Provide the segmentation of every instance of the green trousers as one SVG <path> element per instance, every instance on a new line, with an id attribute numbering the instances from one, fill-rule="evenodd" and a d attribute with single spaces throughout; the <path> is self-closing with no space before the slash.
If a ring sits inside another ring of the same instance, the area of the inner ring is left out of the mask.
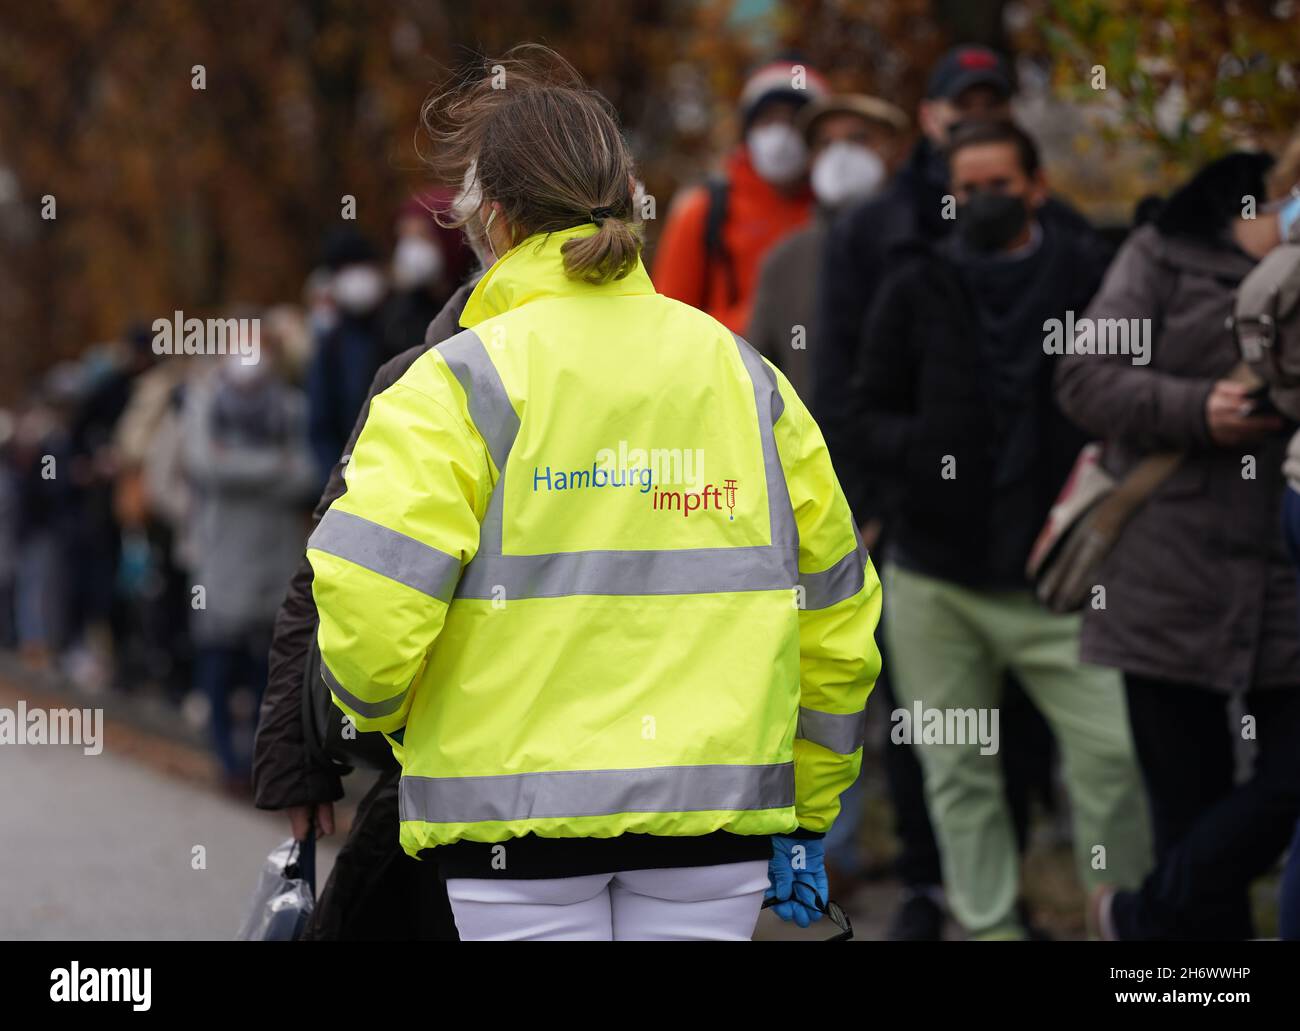
<path id="1" fill-rule="evenodd" d="M 899 709 L 894 715 L 894 742 L 911 740 L 922 765 L 929 813 L 939 842 L 948 906 L 971 938 L 1015 938 L 1025 936 L 1015 908 L 1019 892 L 1018 850 L 1003 787 L 1001 755 L 989 746 L 989 739 L 960 729 L 976 726 L 971 710 L 983 711 L 985 730 L 993 728 L 1006 670 L 1012 671 L 1055 733 L 1072 811 L 1076 863 L 1085 888 L 1103 884 L 1136 887 L 1152 863 L 1149 821 L 1127 715 L 1120 675 L 1115 670 L 1082 664 L 1078 657 L 1081 617 L 1054 615 L 1038 605 L 1029 591 L 979 591 L 889 565 L 883 577 L 887 654 Z M 951 714 L 967 709 L 965 725 Z"/>

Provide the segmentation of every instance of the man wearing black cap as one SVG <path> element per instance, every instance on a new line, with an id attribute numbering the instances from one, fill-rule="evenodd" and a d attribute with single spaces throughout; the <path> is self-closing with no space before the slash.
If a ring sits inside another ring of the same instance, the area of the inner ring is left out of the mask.
<path id="1" fill-rule="evenodd" d="M 883 192 L 840 215 L 830 228 L 824 253 L 817 303 L 820 353 L 813 369 L 813 404 L 849 500 L 873 550 L 886 507 L 886 492 L 863 477 L 855 437 L 859 419 L 859 395 L 850 388 L 866 320 L 879 286 L 897 255 L 916 244 L 938 241 L 950 232 L 955 222 L 944 216 L 949 180 L 945 150 L 951 130 L 957 123 L 1008 119 L 1015 85 L 1004 58 L 984 46 L 962 45 L 949 50 L 934 68 L 916 116 L 923 135 L 907 161 Z M 939 938 L 942 926 L 939 856 L 925 806 L 920 769 L 910 747 L 888 744 L 886 750 L 887 777 L 901 845 L 898 868 L 908 893 L 891 930 L 891 937 L 905 939 Z M 1014 686 L 1002 704 L 1007 789 L 1021 847 L 1026 839 L 1029 784 L 1042 780 L 1050 758 L 1051 740 L 1042 719 Z M 1038 213 L 1042 221 L 1058 221 L 1068 232 L 1089 230 L 1086 222 L 1069 207 L 1049 197 Z"/>
<path id="2" fill-rule="evenodd" d="M 943 152 L 951 127 L 960 121 L 1009 118 L 1014 85 L 1005 59 L 983 46 L 959 46 L 947 52 L 931 72 L 926 97 L 918 107 L 918 122 L 923 134 L 907 162 L 883 193 L 837 218 L 827 241 L 819 301 L 824 353 L 815 378 L 815 404 L 833 454 L 846 443 L 837 437 L 844 421 L 847 387 L 854 364 L 864 318 L 886 266 L 886 255 L 900 244 L 916 238 L 932 242 L 948 234 L 954 223 L 943 217 L 949 177 Z M 850 501 L 860 504 L 866 499 L 850 494 Z"/>

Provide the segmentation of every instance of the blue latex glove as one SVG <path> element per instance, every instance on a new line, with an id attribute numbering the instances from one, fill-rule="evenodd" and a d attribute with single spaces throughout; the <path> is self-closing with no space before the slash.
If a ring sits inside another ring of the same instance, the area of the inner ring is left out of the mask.
<path id="1" fill-rule="evenodd" d="M 801 927 L 808 927 L 823 916 L 816 903 L 816 896 L 824 903 L 829 899 L 829 889 L 825 866 L 824 843 L 819 839 L 804 839 L 773 835 L 773 855 L 769 863 L 769 886 L 764 897 L 781 900 L 771 908 L 782 920 L 795 922 Z"/>

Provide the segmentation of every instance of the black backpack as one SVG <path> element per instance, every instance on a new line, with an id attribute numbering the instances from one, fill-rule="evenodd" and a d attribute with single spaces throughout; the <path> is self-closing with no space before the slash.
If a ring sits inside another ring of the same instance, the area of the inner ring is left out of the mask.
<path id="1" fill-rule="evenodd" d="M 708 206 L 705 225 L 705 244 L 706 270 L 711 270 L 715 264 L 720 264 L 723 272 L 728 304 L 735 305 L 739 292 L 733 257 L 726 248 L 722 235 L 729 211 L 730 182 L 724 176 L 712 175 L 706 180 L 705 187 L 708 193 Z"/>

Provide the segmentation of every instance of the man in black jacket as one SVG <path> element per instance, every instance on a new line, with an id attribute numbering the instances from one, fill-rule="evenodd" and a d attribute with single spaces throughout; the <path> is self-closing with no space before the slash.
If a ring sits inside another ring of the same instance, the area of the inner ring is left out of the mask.
<path id="1" fill-rule="evenodd" d="M 882 192 L 838 217 L 829 230 L 818 284 L 817 317 L 819 352 L 811 370 L 813 397 L 810 405 L 822 427 L 837 468 L 855 458 L 859 398 L 849 387 L 864 320 L 895 248 L 942 239 L 954 224 L 944 217 L 949 187 L 944 149 L 951 128 L 960 121 L 1007 118 L 1013 90 L 1012 74 L 1004 59 L 986 47 L 965 45 L 953 48 L 935 65 L 916 117 L 924 135 L 906 163 Z M 905 888 L 903 903 L 891 925 L 890 938 L 901 940 L 940 939 L 942 928 L 939 854 L 925 810 L 920 769 L 910 749 L 887 746 L 884 754 L 887 781 L 900 847 L 896 868 Z M 1041 794 L 1050 777 L 1052 740 L 1043 722 L 1013 680 L 1004 703 L 1004 722 L 1014 743 L 1005 756 L 1008 795 L 1022 848 L 1027 839 L 1031 789 Z M 890 529 L 882 523 L 884 496 L 880 486 L 841 471 L 843 486 L 870 548 L 883 545 Z M 1049 198 L 1040 215 L 1045 219 L 1085 229 L 1084 221 L 1068 207 Z M 892 665 L 886 653 L 876 691 L 890 708 L 895 707 L 889 676 Z"/>
<path id="2" fill-rule="evenodd" d="M 825 348 L 814 371 L 813 410 L 822 426 L 834 458 L 838 461 L 841 450 L 850 450 L 854 399 L 848 390 L 864 318 L 888 268 L 887 257 L 893 248 L 910 240 L 936 241 L 951 232 L 953 221 L 944 217 L 949 185 L 944 151 L 951 128 L 960 122 L 1007 119 L 1014 90 L 1010 68 L 998 54 L 982 46 L 957 46 L 944 55 L 931 72 L 926 95 L 916 114 L 923 135 L 906 162 L 881 193 L 842 214 L 832 225 L 824 253 L 818 300 L 819 329 Z M 866 518 L 869 498 L 848 496 L 860 518 Z"/>
<path id="3" fill-rule="evenodd" d="M 1043 347 L 1050 322 L 1084 310 L 1103 274 L 1105 249 L 1093 233 L 1039 217 L 1048 197 L 1034 142 L 1010 122 L 978 122 L 955 129 L 948 153 L 957 232 L 936 244 L 897 248 L 863 328 L 861 352 L 851 387 L 859 409 L 850 477 L 885 485 L 892 534 L 885 560 L 886 634 L 898 702 L 894 737 L 918 746 L 930 815 L 939 839 L 947 899 L 970 938 L 1018 938 L 1027 932 L 1017 911 L 1018 859 L 1003 787 L 998 720 L 1004 677 L 1012 672 L 1058 736 L 1074 819 L 1077 866 L 1084 883 L 1136 883 L 1149 865 L 1149 833 L 1119 679 L 1113 670 L 1078 663 L 1079 617 L 1054 615 L 1037 605 L 1023 573 L 1028 553 L 1085 438 L 1058 410 L 1052 394 L 1053 359 Z M 953 733 L 952 713 L 962 714 L 979 733 Z M 945 717 L 938 733 L 931 713 Z"/>

